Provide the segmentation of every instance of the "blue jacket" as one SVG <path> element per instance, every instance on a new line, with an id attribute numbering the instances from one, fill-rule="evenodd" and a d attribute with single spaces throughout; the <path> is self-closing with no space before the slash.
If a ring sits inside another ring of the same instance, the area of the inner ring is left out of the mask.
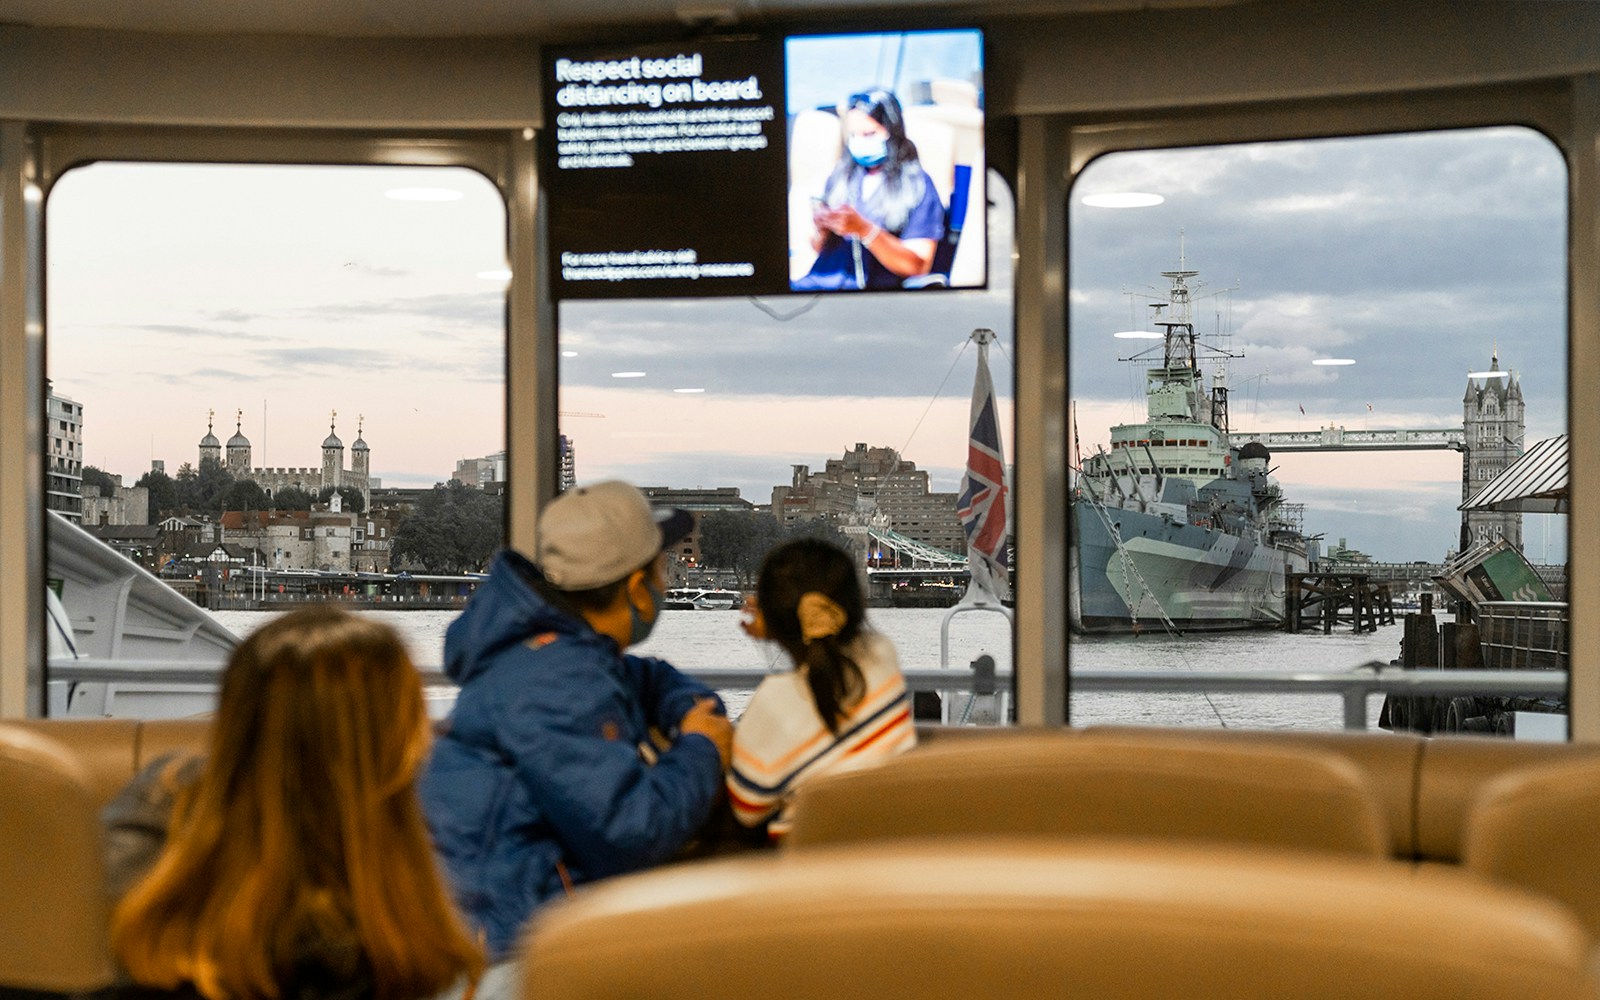
<path id="1" fill-rule="evenodd" d="M 466 916 L 485 931 L 490 952 L 498 958 L 514 948 L 520 930 L 537 906 L 564 893 L 560 863 L 574 885 L 642 868 L 668 859 L 706 822 L 723 781 L 720 758 L 711 740 L 698 734 L 683 735 L 649 764 L 649 729 L 671 732 L 697 699 L 715 694 L 659 659 L 623 655 L 614 641 L 541 596 L 539 571 L 524 557 L 509 550 L 498 556 L 486 580 L 446 634 L 445 670 L 461 687 L 446 732 L 437 740 L 419 786 L 434 844 Z"/>

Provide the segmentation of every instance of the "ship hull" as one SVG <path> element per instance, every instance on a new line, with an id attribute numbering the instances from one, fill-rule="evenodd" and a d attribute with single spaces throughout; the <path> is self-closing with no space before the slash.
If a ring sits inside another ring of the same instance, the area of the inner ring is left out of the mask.
<path id="1" fill-rule="evenodd" d="M 1282 626 L 1286 572 L 1303 572 L 1307 568 L 1304 553 L 1155 515 L 1079 502 L 1072 504 L 1070 624 L 1073 631 L 1084 634 L 1137 632 L 1172 627 L 1182 631 L 1215 631 Z M 1123 542 L 1119 548 L 1110 525 Z"/>

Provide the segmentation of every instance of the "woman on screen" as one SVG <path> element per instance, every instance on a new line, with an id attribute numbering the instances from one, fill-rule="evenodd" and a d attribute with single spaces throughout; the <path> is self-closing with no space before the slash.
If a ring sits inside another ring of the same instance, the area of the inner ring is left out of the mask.
<path id="1" fill-rule="evenodd" d="M 814 247 L 819 254 L 809 273 L 791 284 L 795 290 L 900 289 L 906 279 L 929 274 L 937 245 L 944 235 L 944 207 L 935 188 L 919 162 L 916 147 L 907 137 L 900 102 L 889 90 L 878 88 L 849 96 L 840 114 L 845 150 L 825 183 L 821 196 L 813 199 Z"/>

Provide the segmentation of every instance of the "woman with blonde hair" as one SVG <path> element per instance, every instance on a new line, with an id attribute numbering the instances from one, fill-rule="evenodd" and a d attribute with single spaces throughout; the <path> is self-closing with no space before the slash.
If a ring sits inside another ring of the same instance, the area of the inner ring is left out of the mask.
<path id="1" fill-rule="evenodd" d="M 428 724 L 418 676 L 399 638 L 388 627 L 329 607 L 288 614 L 263 626 L 236 649 L 225 672 L 205 760 L 158 760 L 106 811 L 112 892 L 134 883 L 114 909 L 111 932 L 114 951 L 141 996 L 159 990 L 214 1000 L 312 1000 L 331 997 L 412 1000 L 479 977 L 483 968 L 483 950 L 466 932 L 440 880 L 413 785 L 429 748 Z"/>

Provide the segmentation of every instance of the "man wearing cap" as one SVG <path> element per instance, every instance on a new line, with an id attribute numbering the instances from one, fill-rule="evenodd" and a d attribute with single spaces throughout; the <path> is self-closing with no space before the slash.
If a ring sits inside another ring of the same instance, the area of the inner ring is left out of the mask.
<path id="1" fill-rule="evenodd" d="M 447 630 L 445 672 L 461 686 L 458 699 L 421 779 L 421 794 L 431 833 L 465 915 L 484 931 L 492 960 L 507 956 L 531 912 L 585 882 L 650 866 L 670 858 L 710 816 L 729 759 L 731 732 L 720 698 L 660 659 L 628 655 L 622 650 L 644 639 L 659 615 L 664 587 L 664 547 L 686 536 L 693 523 L 687 511 L 653 512 L 641 491 L 614 480 L 571 490 L 549 503 L 539 518 L 535 563 L 510 550 L 502 552 L 463 613 Z"/>

